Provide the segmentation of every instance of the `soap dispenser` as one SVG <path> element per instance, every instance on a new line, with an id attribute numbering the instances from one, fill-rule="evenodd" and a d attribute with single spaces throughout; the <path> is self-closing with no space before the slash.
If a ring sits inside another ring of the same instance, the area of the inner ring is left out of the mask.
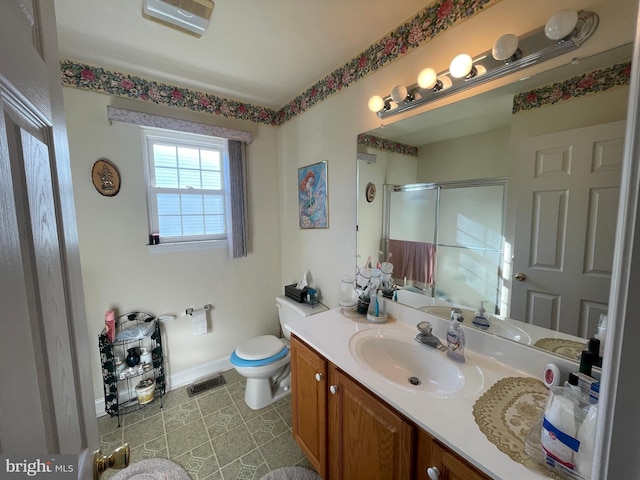
<path id="1" fill-rule="evenodd" d="M 485 330 L 489 328 L 490 324 L 489 317 L 484 307 L 484 301 L 481 301 L 479 310 L 475 314 L 472 323 L 477 327 Z"/>
<path id="2" fill-rule="evenodd" d="M 462 315 L 456 319 L 453 319 L 447 331 L 446 339 L 447 341 L 447 355 L 454 360 L 461 362 L 465 362 L 464 352 L 465 342 L 465 336 L 464 332 L 460 326 L 460 324 L 463 320 Z"/>

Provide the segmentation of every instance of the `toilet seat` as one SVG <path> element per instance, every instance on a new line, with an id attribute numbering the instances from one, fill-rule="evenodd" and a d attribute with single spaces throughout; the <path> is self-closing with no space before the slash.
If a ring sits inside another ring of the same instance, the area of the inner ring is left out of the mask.
<path id="1" fill-rule="evenodd" d="M 255 367 L 267 365 L 277 361 L 287 356 L 289 352 L 289 348 L 285 345 L 283 341 L 273 335 L 263 335 L 249 340 L 238 346 L 231 355 L 230 361 L 233 365 L 241 367 Z"/>

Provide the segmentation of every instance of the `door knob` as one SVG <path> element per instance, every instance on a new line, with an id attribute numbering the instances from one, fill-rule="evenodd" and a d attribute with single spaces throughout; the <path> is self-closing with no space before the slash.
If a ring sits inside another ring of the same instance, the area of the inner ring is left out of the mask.
<path id="1" fill-rule="evenodd" d="M 526 274 L 522 273 L 518 273 L 515 275 L 515 279 L 518 281 L 525 281 L 527 278 Z"/>
<path id="2" fill-rule="evenodd" d="M 94 461 L 93 476 L 94 480 L 98 480 L 104 471 L 110 468 L 117 469 L 121 469 L 126 467 L 129 465 L 130 457 L 130 447 L 128 443 L 125 443 L 108 456 L 102 454 L 101 450 L 94 451 Z"/>
<path id="3" fill-rule="evenodd" d="M 331 385 L 329 389 L 332 394 L 337 394 L 339 390 L 339 389 L 338 385 Z"/>
<path id="4" fill-rule="evenodd" d="M 316 373 L 315 376 L 316 381 L 319 382 L 323 379 L 323 374 L 321 373 Z"/>
<path id="5" fill-rule="evenodd" d="M 430 479 L 433 480 L 439 480 L 440 476 L 440 473 L 438 468 L 434 466 L 427 469 L 427 473 Z"/>

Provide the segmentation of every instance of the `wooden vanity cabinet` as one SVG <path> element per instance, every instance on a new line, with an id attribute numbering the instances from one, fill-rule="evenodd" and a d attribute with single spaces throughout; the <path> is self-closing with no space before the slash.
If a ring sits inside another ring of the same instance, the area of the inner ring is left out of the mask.
<path id="1" fill-rule="evenodd" d="M 329 374 L 328 429 L 329 433 L 328 464 L 328 480 L 403 480 L 411 478 L 412 460 L 412 444 L 416 428 L 404 418 L 372 394 L 334 366 L 330 366 Z"/>
<path id="2" fill-rule="evenodd" d="M 296 337 L 291 335 L 291 362 L 293 434 L 294 438 L 320 476 L 326 480 L 430 480 L 427 469 L 434 466 L 439 469 L 439 480 L 490 480 L 488 477 L 434 439 Z"/>
<path id="3" fill-rule="evenodd" d="M 327 453 L 327 429 L 326 425 L 327 411 L 327 390 L 328 386 L 327 371 L 327 361 L 292 335 L 290 344 L 291 362 L 292 416 L 293 436 L 298 444 L 320 476 L 326 479 Z"/>
<path id="4" fill-rule="evenodd" d="M 293 436 L 320 476 L 326 480 L 407 480 L 411 478 L 412 462 L 412 444 L 416 428 L 400 415 L 298 339 L 292 336 L 291 345 Z"/>
<path id="5" fill-rule="evenodd" d="M 490 478 L 436 440 L 423 430 L 418 429 L 417 441 L 416 466 L 416 471 L 415 480 L 492 480 Z M 431 478 L 428 473 L 428 469 L 433 467 L 437 468 L 439 474 L 433 473 Z"/>

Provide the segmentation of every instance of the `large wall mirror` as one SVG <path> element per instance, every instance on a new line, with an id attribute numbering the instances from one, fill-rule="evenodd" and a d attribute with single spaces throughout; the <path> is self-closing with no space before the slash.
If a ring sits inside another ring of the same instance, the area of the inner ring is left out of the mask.
<path id="1" fill-rule="evenodd" d="M 629 66 L 632 50 L 631 43 L 563 66 L 361 134 L 358 138 L 358 261 L 402 263 L 402 248 L 428 245 L 434 255 L 427 273 L 418 277 L 404 264 L 394 272 L 398 301 L 448 318 L 451 305 L 463 308 L 468 323 L 482 300 L 494 320 L 488 331 L 574 360 L 607 312 L 612 265 L 627 107 Z M 366 186 L 375 185 L 379 195 L 367 199 Z"/>

